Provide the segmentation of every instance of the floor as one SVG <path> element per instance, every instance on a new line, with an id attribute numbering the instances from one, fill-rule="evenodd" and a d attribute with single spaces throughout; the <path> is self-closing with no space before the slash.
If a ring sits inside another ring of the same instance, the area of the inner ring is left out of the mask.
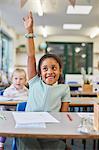
<path id="1" fill-rule="evenodd" d="M 99 147 L 93 148 L 93 140 L 86 140 L 86 148 L 84 149 L 84 145 L 82 141 L 83 140 L 76 140 L 72 141 L 74 142 L 72 146 L 71 144 L 71 140 L 66 140 L 66 143 L 69 145 L 71 145 L 72 150 L 95 150 L 99 150 Z M 7 138 L 6 142 L 4 146 L 4 150 L 12 150 L 12 138 Z M 96 143 L 97 145 L 97 140 Z M 99 146 L 99 145 L 98 144 L 98 146 Z"/>

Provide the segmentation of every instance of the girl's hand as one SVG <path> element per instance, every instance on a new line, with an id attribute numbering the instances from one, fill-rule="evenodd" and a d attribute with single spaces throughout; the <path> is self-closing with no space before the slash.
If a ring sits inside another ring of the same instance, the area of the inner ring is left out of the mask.
<path id="1" fill-rule="evenodd" d="M 27 16 L 23 18 L 25 29 L 26 29 L 28 33 L 33 33 L 33 20 L 32 13 L 31 10 Z"/>

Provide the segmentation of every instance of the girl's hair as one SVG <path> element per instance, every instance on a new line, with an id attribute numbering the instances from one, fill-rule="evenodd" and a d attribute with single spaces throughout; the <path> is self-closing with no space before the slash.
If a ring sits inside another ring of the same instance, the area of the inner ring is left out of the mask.
<path id="1" fill-rule="evenodd" d="M 23 73 L 24 75 L 25 80 L 27 80 L 26 73 L 24 69 L 17 68 L 13 71 L 12 75 L 11 79 L 12 79 L 15 73 Z"/>
<path id="2" fill-rule="evenodd" d="M 40 58 L 38 65 L 38 76 L 42 75 L 41 74 L 41 65 L 44 60 L 48 58 L 52 58 L 56 60 L 59 65 L 59 66 L 61 70 L 63 66 L 61 61 L 59 57 L 54 54 L 50 54 L 48 53 L 44 55 Z M 61 74 L 58 80 L 58 84 L 64 83 L 64 81 L 62 76 Z"/>

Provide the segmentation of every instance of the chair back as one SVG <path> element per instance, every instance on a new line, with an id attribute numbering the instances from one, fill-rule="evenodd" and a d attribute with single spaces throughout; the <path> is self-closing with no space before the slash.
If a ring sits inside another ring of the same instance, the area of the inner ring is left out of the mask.
<path id="1" fill-rule="evenodd" d="M 16 111 L 25 111 L 26 106 L 27 102 L 20 102 L 22 103 L 18 103 L 16 109 Z"/>
<path id="2" fill-rule="evenodd" d="M 3 95 L 4 91 L 5 90 L 0 90 L 0 95 Z"/>

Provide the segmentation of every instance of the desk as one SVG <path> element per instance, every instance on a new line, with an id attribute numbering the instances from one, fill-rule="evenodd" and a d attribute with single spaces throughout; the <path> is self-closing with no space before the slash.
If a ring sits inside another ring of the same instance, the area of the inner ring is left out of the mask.
<path id="1" fill-rule="evenodd" d="M 77 131 L 78 127 L 80 124 L 81 119 L 78 115 L 77 113 L 68 113 L 69 114 L 71 115 L 72 120 L 71 122 L 67 116 L 67 113 L 63 113 L 59 112 L 60 113 L 51 113 L 56 119 L 60 121 L 59 123 L 48 123 L 46 124 L 46 128 L 28 128 L 15 128 L 15 122 L 11 111 L 2 111 L 1 113 L 7 118 L 3 120 L 0 119 L 0 136 L 13 137 L 24 137 L 30 138 L 28 137 L 35 138 L 52 138 L 69 139 L 99 139 L 99 132 L 96 132 L 88 134 L 81 134 L 81 133 Z"/>
<path id="2" fill-rule="evenodd" d="M 71 103 L 69 103 L 70 111 L 72 112 L 76 112 L 74 111 L 79 112 L 93 112 L 93 108 L 95 107 L 93 107 L 95 103 L 99 103 L 99 98 L 87 97 L 71 97 Z"/>
<path id="3" fill-rule="evenodd" d="M 94 107 L 92 106 L 96 103 L 99 103 L 99 98 L 85 97 L 71 97 L 71 103 L 69 103 L 69 106 L 72 107 Z M 23 101 L 17 100 L 12 100 L 14 101 L 10 100 L 12 101 L 0 101 L 0 105 L 13 106 L 15 106 L 19 103 L 24 102 L 26 101 L 21 100 Z"/>
<path id="4" fill-rule="evenodd" d="M 70 104 L 68 105 L 71 106 L 75 106 L 73 107 L 77 106 L 76 107 L 82 106 L 83 107 L 84 106 L 89 107 L 87 106 L 92 106 L 96 103 L 99 103 L 99 98 L 85 97 L 71 97 L 71 101 L 72 100 Z"/>
<path id="5" fill-rule="evenodd" d="M 77 91 L 73 91 L 75 92 L 71 92 L 71 96 L 74 97 L 97 97 L 97 92 L 89 92 Z"/>
<path id="6" fill-rule="evenodd" d="M 18 104 L 19 103 L 27 101 L 27 99 L 26 101 L 27 97 L 23 97 L 19 98 L 20 97 L 14 98 L 7 97 L 3 96 L 0 96 L 0 105 L 5 105 L 12 106 L 10 105 L 14 106 Z"/>
<path id="7" fill-rule="evenodd" d="M 0 101 L 0 105 L 13 106 L 15 106 L 19 103 L 24 102 L 26 101 L 20 100 L 10 100 L 12 101 L 8 100 L 10 101 Z"/>

